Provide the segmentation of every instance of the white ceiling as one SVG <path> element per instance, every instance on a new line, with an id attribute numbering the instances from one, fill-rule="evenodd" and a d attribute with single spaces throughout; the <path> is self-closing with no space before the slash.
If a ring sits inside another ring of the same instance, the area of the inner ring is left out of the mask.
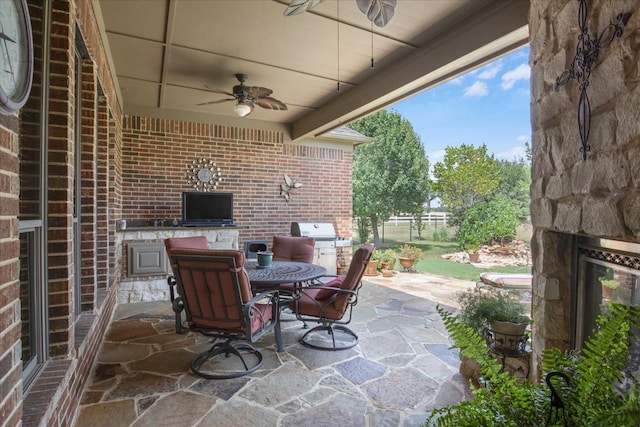
<path id="1" fill-rule="evenodd" d="M 228 120 L 257 120 L 285 125 L 292 139 L 319 134 L 407 97 L 527 43 L 528 0 L 398 0 L 393 18 L 384 28 L 373 26 L 357 7 L 356 0 L 327 0 L 311 11 L 288 17 L 282 15 L 290 0 L 93 0 L 98 14 L 103 16 L 103 26 L 118 82 L 125 114 L 139 114 L 164 117 L 214 116 Z M 248 74 L 247 85 L 264 86 L 273 90 L 272 96 L 287 104 L 288 111 L 267 110 L 257 107 L 248 118 L 236 119 L 233 110 L 234 102 L 198 106 L 197 104 L 227 97 L 207 90 L 206 86 L 228 91 L 237 83 L 235 73 Z M 371 69 L 372 48 L 374 65 Z"/>

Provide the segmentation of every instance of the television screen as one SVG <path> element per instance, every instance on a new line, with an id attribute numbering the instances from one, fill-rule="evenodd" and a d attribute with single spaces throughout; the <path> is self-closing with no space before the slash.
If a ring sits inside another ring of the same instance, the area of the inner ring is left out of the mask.
<path id="1" fill-rule="evenodd" d="M 182 192 L 182 224 L 185 226 L 226 226 L 233 225 L 233 193 L 201 192 Z"/>

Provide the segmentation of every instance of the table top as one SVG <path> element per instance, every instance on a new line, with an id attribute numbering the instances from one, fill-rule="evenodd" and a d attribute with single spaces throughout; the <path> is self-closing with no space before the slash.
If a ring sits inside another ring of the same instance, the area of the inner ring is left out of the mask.
<path id="1" fill-rule="evenodd" d="M 248 260 L 245 264 L 245 268 L 252 284 L 277 285 L 285 283 L 297 283 L 315 279 L 322 276 L 326 275 L 326 268 L 319 265 L 289 261 L 273 261 L 269 267 L 264 268 L 257 265 L 257 260 Z"/>

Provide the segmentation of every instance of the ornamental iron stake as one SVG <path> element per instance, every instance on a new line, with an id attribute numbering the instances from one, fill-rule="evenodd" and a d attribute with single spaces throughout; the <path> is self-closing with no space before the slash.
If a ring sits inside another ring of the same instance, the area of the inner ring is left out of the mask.
<path id="1" fill-rule="evenodd" d="M 564 373 L 557 371 L 553 371 L 546 374 L 545 380 L 551 392 L 551 399 L 549 412 L 545 426 L 550 426 L 552 422 L 556 425 L 559 420 L 560 414 L 561 412 L 562 418 L 563 426 L 567 426 L 567 421 L 565 411 L 565 406 L 561 396 L 553 385 L 552 378 L 557 376 L 563 379 L 567 387 L 570 385 L 570 379 Z"/>
<path id="2" fill-rule="evenodd" d="M 577 113 L 579 132 L 582 146 L 580 150 L 585 161 L 587 157 L 587 153 L 591 148 L 588 143 L 591 121 L 591 109 L 587 91 L 592 68 L 598 58 L 600 51 L 609 47 L 616 37 L 620 37 L 632 13 L 622 13 L 617 16 L 617 22 L 606 27 L 597 38 L 591 38 L 586 24 L 588 12 L 586 0 L 579 0 L 579 22 L 580 32 L 576 49 L 576 54 L 571 64 L 570 68 L 557 77 L 554 88 L 556 92 L 570 80 L 577 80 L 580 91 L 580 96 Z"/>

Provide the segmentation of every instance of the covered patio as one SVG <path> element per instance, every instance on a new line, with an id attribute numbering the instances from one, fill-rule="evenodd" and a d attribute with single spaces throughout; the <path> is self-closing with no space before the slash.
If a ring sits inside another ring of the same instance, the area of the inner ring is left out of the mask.
<path id="1" fill-rule="evenodd" d="M 112 397 L 123 377 L 92 381 L 100 349 L 114 341 L 108 333 L 116 308 L 119 320 L 134 316 L 139 322 L 150 313 L 130 303 L 166 290 L 165 274 L 156 290 L 145 276 L 129 278 L 124 235 L 135 234 L 134 225 L 150 230 L 133 243 L 159 242 L 167 231 L 155 226 L 181 217 L 180 193 L 193 189 L 194 164 L 213 162 L 223 171 L 219 191 L 235 193 L 235 229 L 209 232 L 221 243 L 238 248 L 245 242 L 289 233 L 291 221 L 332 221 L 340 237 L 352 236 L 351 169 L 355 146 L 366 141 L 345 133 L 343 125 L 450 79 L 530 43 L 532 147 L 531 201 L 533 280 L 532 313 L 534 321 L 532 378 L 540 379 L 539 360 L 545 348 L 573 349 L 577 302 L 589 285 L 581 276 L 578 259 L 631 259 L 637 267 L 640 250 L 640 131 L 637 124 L 640 100 L 638 38 L 640 0 L 590 1 L 588 14 L 581 14 L 578 0 L 518 0 L 402 1 L 388 26 L 376 29 L 352 1 L 330 2 L 296 17 L 282 16 L 288 1 L 202 1 L 24 0 L 11 3 L 28 8 L 35 56 L 25 71 L 34 73 L 31 90 L 0 119 L 0 425 L 66 426 L 103 401 L 131 402 L 137 417 L 171 417 L 157 412 L 165 398 L 196 387 L 186 370 L 155 373 L 174 382 L 173 388 L 150 396 L 143 386 L 139 395 Z M 312 375 L 313 389 L 301 395 L 322 405 L 342 393 L 378 408 L 364 389 L 395 374 L 403 386 L 405 368 L 426 383 L 438 382 L 435 372 L 455 373 L 457 368 L 444 361 L 442 371 L 425 362 L 447 339 L 426 340 L 425 318 L 436 324 L 433 301 L 419 300 L 405 289 L 383 301 L 367 286 L 356 314 L 370 320 L 356 319 L 363 341 L 351 358 L 321 364 Z M 582 92 L 574 80 L 555 92 L 556 80 L 576 57 L 580 15 L 586 16 L 590 32 L 597 34 L 620 13 L 632 13 L 626 31 L 597 59 L 588 89 L 593 116 L 588 159 L 584 160 L 576 114 Z M 233 102 L 217 102 L 236 84 L 235 73 L 249 74 L 248 84 L 263 85 L 288 106 L 288 110 L 255 109 L 249 116 L 237 117 Z M 355 412 L 405 421 L 423 420 L 428 409 L 445 402 L 443 388 L 427 388 L 419 382 L 402 408 Z M 309 369 L 304 358 L 295 352 L 294 321 L 287 329 L 289 348 L 250 381 L 265 383 L 281 369 Z M 383 365 L 385 371 L 358 384 L 337 369 L 350 361 Z M 312 406 L 299 397 L 279 400 L 270 414 L 293 420 L 292 401 Z M 376 344 L 385 333 L 394 339 L 400 336 L 411 352 L 396 354 Z M 169 320 L 156 316 L 146 331 L 171 342 Z M 305 185 L 287 203 L 280 193 L 284 174 Z M 343 376 L 347 389 L 329 388 L 322 379 Z M 417 310 L 408 335 L 393 316 L 405 320 L 411 310 Z M 228 408 L 248 394 L 249 383 L 228 399 Z M 222 411 L 221 399 L 212 392 L 203 395 Z M 103 424 L 113 425 L 113 411 L 104 411 Z M 169 358 L 162 366 L 172 366 L 185 358 Z M 170 343 L 151 348 L 170 350 Z M 407 305 L 407 298 L 425 305 Z M 139 359 L 152 355 L 147 348 Z"/>
<path id="2" fill-rule="evenodd" d="M 186 426 L 241 425 L 249 419 L 253 425 L 273 426 L 320 425 L 388 425 L 421 426 L 432 409 L 459 401 L 468 395 L 467 381 L 458 372 L 459 360 L 455 351 L 450 349 L 446 331 L 435 309 L 437 304 L 449 307 L 455 304 L 455 292 L 474 286 L 469 282 L 417 273 L 398 273 L 392 278 L 366 278 L 351 324 L 360 337 L 359 345 L 346 351 L 330 352 L 306 348 L 296 341 L 305 329 L 299 320 L 282 322 L 286 351 L 277 354 L 273 334 L 264 337 L 256 343 L 265 358 L 263 367 L 252 375 L 230 380 L 214 381 L 198 378 L 189 371 L 189 361 L 207 345 L 202 336 L 194 333 L 179 335 L 175 333 L 173 315 L 168 302 L 164 301 L 119 305 L 101 348 L 88 385 L 83 393 L 76 425 L 112 425 L 114 414 L 118 414 L 118 425 L 181 425 Z"/>

